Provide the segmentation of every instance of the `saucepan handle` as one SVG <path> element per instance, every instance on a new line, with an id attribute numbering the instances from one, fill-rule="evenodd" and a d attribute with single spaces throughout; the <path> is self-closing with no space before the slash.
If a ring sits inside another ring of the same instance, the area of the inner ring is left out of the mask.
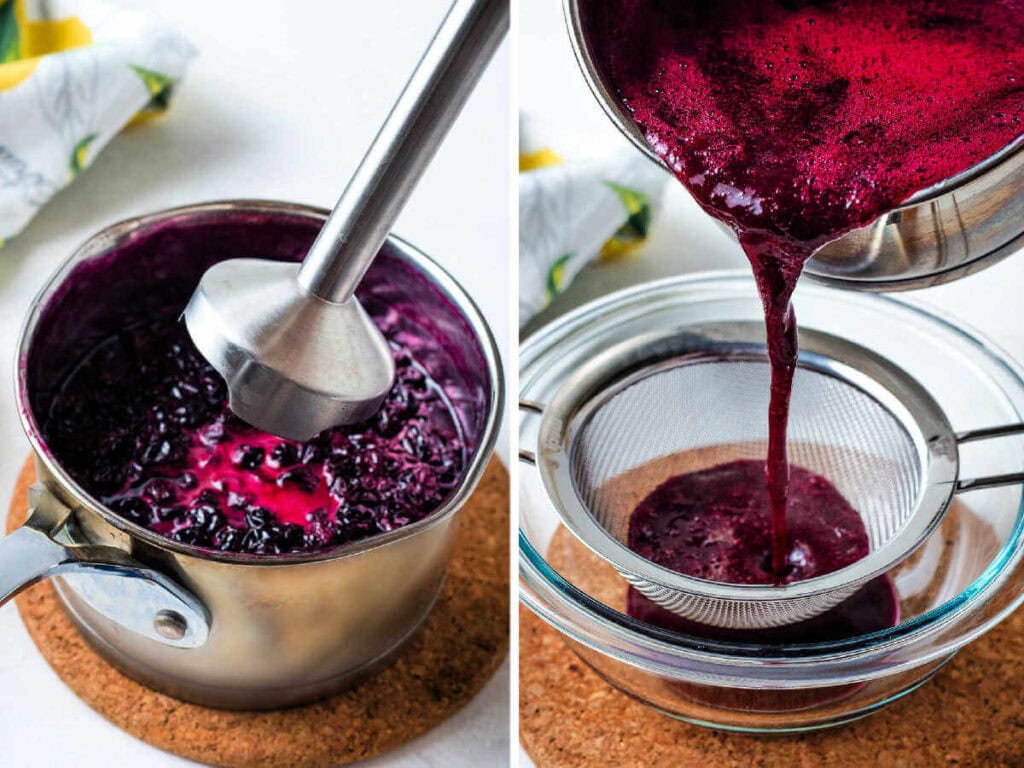
<path id="1" fill-rule="evenodd" d="M 1024 483 L 1024 471 L 977 478 L 962 479 L 958 480 L 956 488 L 957 493 L 988 488 L 1020 484 Z M 955 437 L 958 445 L 971 442 L 1020 434 L 1024 434 L 1024 422 L 978 429 L 957 433 Z"/>
<path id="2" fill-rule="evenodd" d="M 29 488 L 29 516 L 24 524 L 0 541 L 0 606 L 22 590 L 43 579 L 59 575 L 91 607 L 129 630 L 162 643 L 183 648 L 197 647 L 205 643 L 209 633 L 210 619 L 205 606 L 194 594 L 166 575 L 141 563 L 119 548 L 103 545 L 73 543 L 67 530 L 72 511 L 56 497 L 44 483 L 38 483 Z"/>

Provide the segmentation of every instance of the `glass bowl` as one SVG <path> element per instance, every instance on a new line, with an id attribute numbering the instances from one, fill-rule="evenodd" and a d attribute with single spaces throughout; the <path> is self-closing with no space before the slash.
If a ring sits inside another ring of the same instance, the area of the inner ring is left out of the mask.
<path id="1" fill-rule="evenodd" d="M 528 405 L 521 416 L 520 441 L 526 461 L 520 476 L 520 586 L 522 602 L 558 631 L 579 656 L 609 682 L 657 710 L 697 724 L 742 731 L 798 731 L 840 724 L 873 712 L 924 683 L 962 647 L 997 624 L 1024 600 L 1024 510 L 1020 485 L 979 489 L 957 497 L 940 526 L 911 557 L 886 574 L 899 598 L 900 621 L 895 627 L 831 642 L 747 641 L 715 639 L 671 630 L 638 621 L 625 613 L 626 581 L 565 528 L 530 458 L 540 422 L 537 413 L 574 369 L 602 349 L 653 330 L 763 318 L 752 277 L 730 272 L 674 278 L 631 288 L 586 305 L 536 333 L 521 346 L 520 399 Z M 956 432 L 1021 422 L 1024 411 L 1024 371 L 994 344 L 937 312 L 884 296 L 845 292 L 807 283 L 797 291 L 796 306 L 802 328 L 830 333 L 866 347 L 899 365 L 935 398 Z M 964 444 L 960 452 L 961 477 L 973 477 L 1020 472 L 1024 436 Z"/>

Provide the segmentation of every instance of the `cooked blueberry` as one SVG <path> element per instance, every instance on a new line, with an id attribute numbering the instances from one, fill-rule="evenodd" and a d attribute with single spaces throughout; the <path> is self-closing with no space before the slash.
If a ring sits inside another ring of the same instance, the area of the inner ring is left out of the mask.
<path id="1" fill-rule="evenodd" d="M 125 497 L 116 499 L 109 503 L 110 509 L 120 516 L 132 522 L 140 524 L 146 524 L 149 520 L 151 516 L 151 507 L 145 500 L 139 497 Z"/>
<path id="2" fill-rule="evenodd" d="M 449 409 L 436 386 L 396 338 L 409 332 L 392 312 L 380 320 L 396 360 L 396 382 L 379 412 L 364 423 L 328 430 L 303 443 L 270 439 L 229 411 L 225 383 L 194 347 L 175 307 L 141 322 L 127 313 L 123 330 L 86 354 L 57 389 L 43 425 L 44 437 L 56 456 L 78 482 L 124 518 L 162 532 L 179 542 L 226 551 L 268 554 L 321 550 L 414 522 L 433 510 L 458 482 L 464 461 Z M 278 504 L 301 504 L 303 497 L 279 492 L 278 487 L 302 490 L 312 504 L 334 499 L 328 509 L 279 509 Z M 306 518 L 303 525 L 280 522 Z"/>
<path id="3" fill-rule="evenodd" d="M 414 391 L 424 391 L 427 387 L 427 379 L 421 370 L 415 367 L 410 367 L 401 372 L 400 379 L 408 388 Z"/>
<path id="4" fill-rule="evenodd" d="M 199 378 L 198 385 L 203 393 L 209 398 L 214 401 L 221 401 L 227 396 L 226 385 L 223 379 L 211 368 L 203 371 Z"/>
<path id="5" fill-rule="evenodd" d="M 303 550 L 305 543 L 305 535 L 303 527 L 295 524 L 283 524 L 274 533 L 273 543 L 279 553 L 284 553 L 299 552 Z"/>
<path id="6" fill-rule="evenodd" d="M 300 452 L 300 459 L 302 463 L 307 464 L 318 462 L 324 458 L 324 451 L 316 442 L 310 442 L 302 445 Z"/>
<path id="7" fill-rule="evenodd" d="M 393 416 L 388 408 L 383 408 L 377 413 L 376 420 L 376 429 L 379 434 L 385 437 L 393 437 L 401 431 L 403 424 Z"/>
<path id="8" fill-rule="evenodd" d="M 148 482 L 143 490 L 143 494 L 147 500 L 159 504 L 166 504 L 174 501 L 177 496 L 177 489 L 172 481 L 162 478 L 157 478 Z"/>
<path id="9" fill-rule="evenodd" d="M 305 537 L 305 548 L 310 551 L 324 548 L 328 546 L 334 534 L 334 526 L 329 519 L 325 510 L 317 509 L 307 515 L 307 523 Z"/>
<path id="10" fill-rule="evenodd" d="M 178 530 L 172 533 L 172 538 L 181 543 L 199 547 L 212 547 L 214 544 L 214 535 L 216 531 L 194 524 Z"/>
<path id="11" fill-rule="evenodd" d="M 262 507 L 252 507 L 245 512 L 245 522 L 248 527 L 254 529 L 261 529 L 272 523 L 276 518 L 270 510 Z"/>
<path id="12" fill-rule="evenodd" d="M 263 463 L 265 456 L 265 450 L 261 447 L 247 445 L 243 443 L 235 452 L 233 456 L 233 461 L 235 465 L 243 469 L 250 470 L 255 470 Z"/>
<path id="13" fill-rule="evenodd" d="M 211 446 L 215 445 L 223 441 L 226 438 L 223 421 L 218 420 L 210 424 L 205 425 L 198 430 L 197 437 L 203 444 Z"/>
<path id="14" fill-rule="evenodd" d="M 195 500 L 200 503 L 215 506 L 219 505 L 219 495 L 215 490 L 208 488 L 201 490 Z"/>
<path id="15" fill-rule="evenodd" d="M 153 510 L 153 514 L 156 520 L 164 522 L 182 519 L 188 515 L 188 511 L 186 507 L 179 505 L 171 505 L 173 506 L 155 507 Z"/>
<path id="16" fill-rule="evenodd" d="M 140 456 L 140 463 L 145 466 L 159 464 L 167 462 L 171 457 L 173 450 L 171 443 L 165 439 L 160 439 L 153 442 L 149 443 L 144 447 Z"/>
<path id="17" fill-rule="evenodd" d="M 245 535 L 245 530 L 228 525 L 220 529 L 215 535 L 213 541 L 214 546 L 221 551 L 230 552 L 238 552 L 242 551 L 242 546 Z"/>
<path id="18" fill-rule="evenodd" d="M 300 466 L 285 471 L 277 478 L 277 484 L 282 487 L 293 486 L 310 493 L 314 491 L 319 484 L 320 481 L 315 472 L 307 466 Z"/>
<path id="19" fill-rule="evenodd" d="M 294 443 L 286 442 L 280 442 L 272 449 L 269 461 L 272 466 L 279 468 L 291 467 L 300 462 L 298 447 Z"/>
<path id="20" fill-rule="evenodd" d="M 251 528 L 246 531 L 241 544 L 241 551 L 252 554 L 275 554 L 271 547 L 271 542 L 273 537 L 273 533 L 270 529 L 262 528 Z"/>
<path id="21" fill-rule="evenodd" d="M 170 535 L 170 538 L 177 542 L 184 544 L 191 545 L 201 546 L 202 542 L 199 530 L 190 527 L 174 530 Z"/>
<path id="22" fill-rule="evenodd" d="M 192 527 L 198 528 L 212 535 L 217 530 L 225 523 L 225 516 L 219 509 L 214 506 L 206 504 L 200 504 L 193 507 L 188 511 L 192 521 Z"/>

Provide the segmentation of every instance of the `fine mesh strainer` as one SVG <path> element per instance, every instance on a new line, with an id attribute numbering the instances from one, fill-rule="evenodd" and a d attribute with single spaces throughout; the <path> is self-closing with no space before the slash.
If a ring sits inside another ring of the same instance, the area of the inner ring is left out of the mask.
<path id="1" fill-rule="evenodd" d="M 852 595 L 862 584 L 905 560 L 940 523 L 956 491 L 1020 481 L 1017 475 L 958 482 L 958 443 L 1023 430 L 1020 425 L 955 435 L 939 405 L 916 381 L 897 366 L 869 350 L 829 334 L 802 330 L 799 368 L 794 381 L 788 437 L 790 460 L 827 478 L 862 516 L 871 547 L 866 558 L 833 573 L 783 586 L 735 585 L 689 577 L 658 565 L 629 550 L 625 543 L 633 504 L 623 503 L 620 479 L 640 470 L 652 488 L 672 475 L 675 457 L 686 457 L 687 471 L 694 471 L 694 455 L 706 466 L 742 458 L 764 459 L 767 440 L 767 415 L 770 372 L 760 323 L 739 321 L 652 333 L 611 346 L 572 373 L 545 407 L 524 402 L 525 409 L 543 413 L 536 456 L 523 456 L 537 464 L 548 493 L 566 527 L 648 598 L 681 616 L 713 626 L 753 629 L 792 623 L 819 614 Z"/>

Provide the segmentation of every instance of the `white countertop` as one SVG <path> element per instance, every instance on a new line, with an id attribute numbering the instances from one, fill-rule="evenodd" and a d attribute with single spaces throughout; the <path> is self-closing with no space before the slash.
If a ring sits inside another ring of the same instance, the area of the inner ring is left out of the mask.
<path id="1" fill-rule="evenodd" d="M 90 234 L 125 217 L 197 201 L 241 197 L 279 199 L 331 207 L 444 13 L 448 0 L 361 2 L 355 0 L 229 3 L 206 0 L 119 0 L 123 3 L 157 11 L 185 33 L 201 51 L 165 117 L 118 136 L 72 186 L 57 196 L 21 235 L 0 249 L 0 393 L 0 507 L 5 508 L 15 477 L 29 451 L 18 422 L 11 383 L 17 331 L 30 302 L 49 274 Z M 510 152 L 508 148 L 508 46 L 492 65 L 395 227 L 398 232 L 450 269 L 480 305 L 503 349 L 510 337 L 508 234 Z M 58 680 L 31 643 L 12 603 L 0 609 L 0 763 L 9 768 L 190 765 L 129 737 L 93 713 Z M 394 752 L 364 764 L 407 768 L 505 765 L 508 759 L 508 662 L 479 695 L 447 723 Z"/>
<path id="2" fill-rule="evenodd" d="M 520 0 L 520 29 L 519 84 L 521 110 L 542 122 L 551 135 L 555 151 L 567 141 L 584 142 L 588 147 L 629 143 L 621 137 L 593 98 L 574 60 L 562 16 L 562 3 L 551 0 Z M 681 186 L 670 181 L 666 189 L 663 208 L 656 214 L 649 241 L 635 256 L 585 270 L 563 295 L 559 296 L 530 326 L 530 330 L 593 298 L 632 284 L 686 272 L 748 267 L 736 241 L 701 211 Z M 1024 256 L 1017 255 L 976 275 L 952 284 L 901 296 L 916 303 L 926 303 L 962 320 L 994 341 L 1018 361 L 1024 361 Z M 520 766 L 528 768 L 534 764 L 520 749 Z M 795 300 L 799 309 L 799 288 Z"/>

